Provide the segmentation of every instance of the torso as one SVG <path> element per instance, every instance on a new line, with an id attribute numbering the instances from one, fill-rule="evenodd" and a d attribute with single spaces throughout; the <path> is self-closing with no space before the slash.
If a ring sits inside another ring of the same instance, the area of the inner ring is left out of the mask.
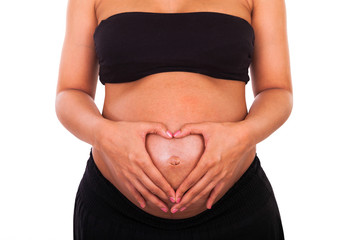
<path id="1" fill-rule="evenodd" d="M 105 84 L 105 99 L 102 114 L 104 118 L 116 121 L 146 121 L 163 122 L 173 133 L 186 123 L 209 121 L 217 122 L 240 121 L 247 116 L 247 108 L 245 98 L 245 82 L 219 79 L 196 73 L 186 72 L 163 72 L 150 75 L 133 82 L 117 84 Z M 203 139 L 201 135 L 193 135 L 180 139 L 166 139 L 154 134 L 149 134 L 146 140 L 146 147 L 155 164 L 172 186 L 176 188 L 196 164 L 204 149 Z M 165 3 L 151 4 L 139 1 L 127 1 L 99 0 L 96 7 L 98 22 L 116 13 L 137 11 L 150 12 L 187 12 L 206 11 L 221 12 L 241 17 L 251 23 L 251 4 L 244 0 L 242 4 L 237 1 L 197 1 L 188 6 L 174 2 Z M 185 218 L 197 215 L 206 209 L 206 198 L 200 200 L 190 208 L 175 214 L 162 212 L 158 207 L 148 204 L 143 210 L 155 216 L 166 218 Z M 100 171 L 110 182 L 114 182 L 110 173 L 106 170 L 98 150 L 93 148 L 94 159 Z M 249 166 L 255 157 L 255 147 L 242 158 Z M 132 202 L 138 207 L 137 202 L 126 189 L 121 187 L 120 191 Z M 243 173 L 239 173 L 232 182 L 236 182 Z M 216 200 L 217 201 L 226 193 L 225 189 Z M 168 202 L 170 208 L 172 203 Z M 164 6 L 160 9 L 159 5 Z"/>

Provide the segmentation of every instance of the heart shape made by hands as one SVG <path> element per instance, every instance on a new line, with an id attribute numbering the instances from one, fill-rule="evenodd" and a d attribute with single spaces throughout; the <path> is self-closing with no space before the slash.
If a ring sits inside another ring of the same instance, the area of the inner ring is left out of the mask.
<path id="1" fill-rule="evenodd" d="M 202 135 L 190 135 L 180 138 L 167 139 L 157 134 L 148 134 L 145 142 L 146 148 L 154 164 L 169 183 L 175 191 L 194 168 L 199 160 L 204 151 L 204 141 Z"/>

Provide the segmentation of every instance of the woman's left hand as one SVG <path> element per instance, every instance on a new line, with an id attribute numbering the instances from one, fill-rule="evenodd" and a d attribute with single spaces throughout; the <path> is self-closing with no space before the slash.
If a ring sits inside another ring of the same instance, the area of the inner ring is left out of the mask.
<path id="1" fill-rule="evenodd" d="M 205 206 L 210 209 L 219 193 L 229 184 L 227 184 L 238 171 L 246 166 L 239 159 L 253 146 L 248 129 L 243 126 L 242 122 L 203 122 L 201 123 L 189 123 L 182 126 L 179 131 L 175 132 L 174 137 L 181 138 L 191 134 L 201 134 L 204 139 L 205 149 L 203 154 L 199 160 L 196 166 L 186 178 L 179 187 L 176 192 L 176 197 L 177 203 L 170 209 L 173 214 L 178 210 L 182 211 L 199 199 L 210 195 Z"/>

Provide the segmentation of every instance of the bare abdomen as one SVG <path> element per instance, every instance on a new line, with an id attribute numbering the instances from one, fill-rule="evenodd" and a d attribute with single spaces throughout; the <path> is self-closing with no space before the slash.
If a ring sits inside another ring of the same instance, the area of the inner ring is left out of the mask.
<path id="1" fill-rule="evenodd" d="M 180 72 L 167 72 L 151 75 L 135 82 L 119 84 L 106 84 L 106 93 L 103 114 L 105 118 L 116 121 L 144 121 L 163 122 L 171 132 L 177 131 L 183 124 L 209 121 L 216 122 L 239 121 L 245 118 L 247 111 L 245 99 L 245 86 L 244 82 L 217 79 L 194 73 Z M 180 139 L 167 139 L 155 134 L 149 134 L 146 139 L 146 148 L 155 165 L 175 190 L 196 165 L 204 150 L 204 143 L 202 135 L 190 135 Z M 198 202 L 184 212 L 170 213 L 165 213 L 150 204 L 143 210 L 157 216 L 167 218 L 181 218 L 190 217 L 206 210 L 205 199 L 200 199 Z M 111 176 L 107 172 L 105 166 L 101 165 L 101 159 L 97 159 L 97 164 L 101 172 L 112 182 Z M 138 207 L 138 204 L 126 190 L 119 190 Z M 100 158 L 95 149 L 94 156 Z M 171 207 L 171 203 L 167 202 L 168 206 Z"/>
<path id="2" fill-rule="evenodd" d="M 204 150 L 204 146 L 203 139 L 201 135 L 190 135 L 183 138 L 175 139 L 167 139 L 155 134 L 151 134 L 147 136 L 146 143 L 146 148 L 150 155 L 152 159 L 154 164 L 160 171 L 165 178 L 175 190 L 176 190 L 186 177 L 196 165 L 202 154 Z"/>

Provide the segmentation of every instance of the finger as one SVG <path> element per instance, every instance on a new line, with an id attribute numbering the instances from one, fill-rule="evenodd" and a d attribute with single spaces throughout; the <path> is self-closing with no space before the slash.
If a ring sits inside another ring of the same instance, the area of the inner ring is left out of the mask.
<path id="1" fill-rule="evenodd" d="M 203 177 L 200 181 L 185 194 L 180 203 L 176 204 L 171 208 L 171 212 L 173 213 L 177 211 L 177 209 L 181 209 L 186 208 L 191 205 L 191 203 L 196 201 L 206 195 L 209 195 L 210 191 L 214 188 L 217 182 L 217 179 L 213 180 L 214 178 L 212 175 L 208 174 L 207 175 Z"/>
<path id="2" fill-rule="evenodd" d="M 127 187 L 131 194 L 136 200 L 139 204 L 141 208 L 145 208 L 146 204 L 146 202 L 144 198 L 142 196 L 131 183 L 126 181 L 125 183 L 125 187 Z"/>
<path id="3" fill-rule="evenodd" d="M 195 196 L 191 201 L 186 204 L 184 202 L 183 206 L 179 206 L 180 211 L 182 211 L 184 210 L 201 199 L 204 198 L 208 199 L 209 195 L 216 185 L 216 184 L 213 180 L 213 182 L 205 187 L 205 189 Z"/>
<path id="4" fill-rule="evenodd" d="M 198 163 L 195 167 L 180 185 L 176 192 L 176 202 L 178 203 L 183 196 L 183 194 L 187 191 L 195 184 L 199 181 L 199 179 L 203 177 L 213 166 L 214 162 L 210 160 L 207 156 L 208 156 L 208 154 L 205 149 L 205 151 L 202 156 Z"/>
<path id="5" fill-rule="evenodd" d="M 143 167 L 142 165 L 141 168 L 143 171 L 156 186 L 157 186 L 166 194 L 168 199 L 173 198 L 175 198 L 175 192 L 174 190 L 161 173 L 152 163 L 152 160 L 149 158 L 151 157 L 143 157 L 147 159 L 145 162 L 146 162 Z"/>
<path id="6" fill-rule="evenodd" d="M 176 198 L 175 196 L 176 203 L 179 203 L 181 200 L 185 192 L 186 192 L 207 173 L 205 172 L 204 171 L 201 167 L 197 166 L 192 171 L 181 184 L 177 190 L 176 193 Z"/>
<path id="7" fill-rule="evenodd" d="M 146 122 L 144 131 L 145 131 L 147 135 L 147 133 L 152 133 L 157 134 L 165 138 L 172 138 L 173 136 L 172 132 L 168 130 L 167 126 L 165 124 L 161 123 L 150 122 Z"/>
<path id="8" fill-rule="evenodd" d="M 156 185 L 152 182 L 146 174 L 144 171 L 142 175 L 138 177 L 139 181 L 152 193 L 160 198 L 165 201 L 167 201 L 169 198 L 166 193 L 165 193 Z"/>
<path id="9" fill-rule="evenodd" d="M 189 124 L 184 124 L 179 130 L 175 132 L 173 136 L 176 138 L 179 138 L 184 137 L 191 134 L 203 134 L 205 126 L 203 123 L 187 123 Z"/>
<path id="10" fill-rule="evenodd" d="M 219 192 L 220 194 L 222 188 L 223 188 L 225 183 L 223 182 L 219 182 L 214 188 L 211 192 L 208 201 L 207 199 L 207 203 L 206 205 L 208 209 L 211 209 L 212 205 L 213 207 L 214 202 L 219 195 Z"/>
<path id="11" fill-rule="evenodd" d="M 141 182 L 137 179 L 136 178 L 133 182 L 134 187 L 139 191 L 143 198 L 148 202 L 150 202 L 161 209 L 162 211 L 167 212 L 168 212 L 168 208 L 164 202 L 163 202 L 159 199 L 147 189 L 145 188 Z"/>

